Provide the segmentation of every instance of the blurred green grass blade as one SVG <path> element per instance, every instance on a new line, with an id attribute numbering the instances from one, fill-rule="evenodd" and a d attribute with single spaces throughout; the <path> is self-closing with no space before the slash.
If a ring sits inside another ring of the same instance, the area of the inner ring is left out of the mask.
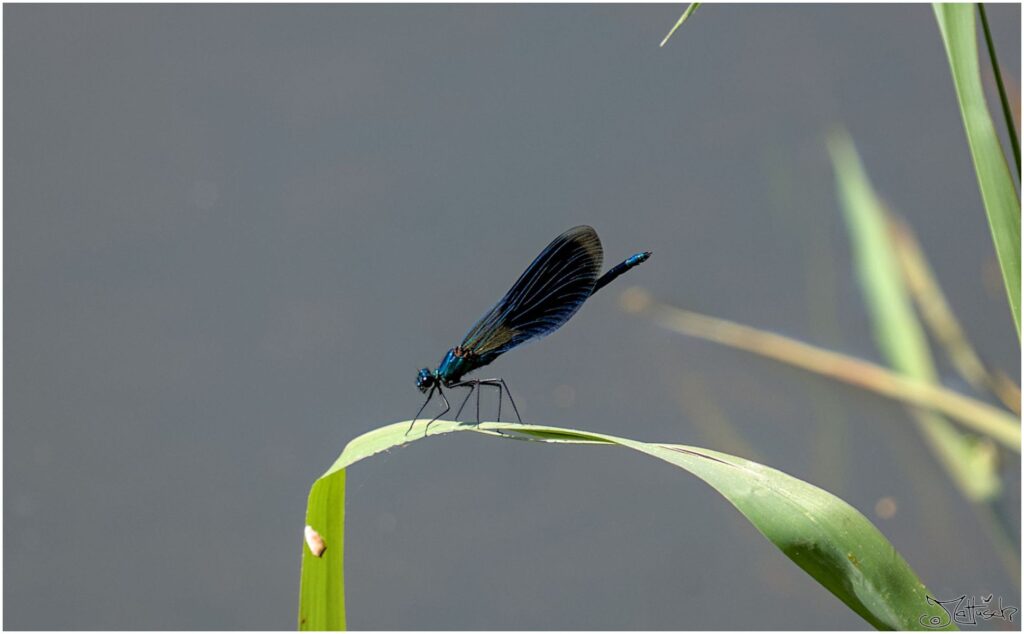
<path id="1" fill-rule="evenodd" d="M 927 601 L 927 590 L 900 554 L 867 518 L 847 503 L 821 489 L 779 471 L 734 456 L 700 448 L 680 445 L 647 443 L 574 429 L 507 423 L 462 424 L 452 421 L 437 421 L 430 426 L 430 437 L 456 432 L 472 432 L 505 439 L 523 439 L 546 443 L 615 445 L 632 449 L 680 467 L 706 482 L 733 504 L 763 535 L 806 572 L 877 629 L 924 629 L 925 624 L 935 624 L 944 629 L 956 629 L 942 608 Z M 420 421 L 407 438 L 408 421 L 377 428 L 351 441 L 329 470 L 313 484 L 307 517 L 329 546 L 323 559 L 316 559 L 304 544 L 300 615 L 307 615 L 302 629 L 332 629 L 339 621 L 318 620 L 324 613 L 323 604 L 334 601 L 343 606 L 342 564 L 336 559 L 333 565 L 323 565 L 334 544 L 342 544 L 344 529 L 338 509 L 344 505 L 345 469 L 358 461 L 423 438 L 425 421 Z M 684 566 L 680 570 L 681 575 L 701 574 Z"/>
<path id="2" fill-rule="evenodd" d="M 659 47 L 663 47 L 675 32 L 699 7 L 701 3 L 697 2 L 689 4 L 675 24 L 659 45 Z"/>
<path id="3" fill-rule="evenodd" d="M 937 378 L 924 330 L 914 313 L 909 295 L 902 281 L 902 269 L 890 239 L 886 212 L 874 191 L 863 166 L 850 138 L 844 132 L 836 131 L 829 136 L 828 145 L 832 158 L 841 205 L 849 232 L 856 271 L 872 321 L 873 330 L 879 349 L 893 368 L 911 377 L 933 381 Z"/>
<path id="4" fill-rule="evenodd" d="M 314 555 L 307 544 L 303 544 L 300 590 L 300 607 L 297 628 L 302 631 L 340 631 L 346 629 L 344 590 L 344 518 L 346 485 L 344 469 L 336 471 L 331 477 L 317 480 L 310 493 L 307 509 L 306 526 L 314 528 L 326 542 L 326 549 L 319 558 Z"/>
<path id="5" fill-rule="evenodd" d="M 1020 203 L 986 103 L 980 75 L 973 4 L 935 4 L 933 6 L 945 47 L 972 157 L 976 174 L 1003 276 L 1011 312 L 1020 339 L 1021 256 Z"/>
<path id="6" fill-rule="evenodd" d="M 911 378 L 937 384 L 937 375 L 923 327 L 913 310 L 909 293 L 903 281 L 902 270 L 891 239 L 886 212 L 873 189 L 851 140 L 845 132 L 835 131 L 829 136 L 828 145 L 832 158 L 840 200 L 850 235 L 856 270 L 869 312 L 878 346 L 891 367 Z M 991 448 L 960 432 L 939 415 L 918 412 L 914 415 L 929 445 L 963 493 L 973 500 L 990 500 L 998 494 L 1000 485 L 993 460 L 987 459 L 991 454 Z"/>

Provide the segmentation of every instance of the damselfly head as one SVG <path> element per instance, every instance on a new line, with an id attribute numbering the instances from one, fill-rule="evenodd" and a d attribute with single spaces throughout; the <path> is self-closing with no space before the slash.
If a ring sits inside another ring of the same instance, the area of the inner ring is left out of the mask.
<path id="1" fill-rule="evenodd" d="M 419 390 L 424 393 L 429 389 L 435 385 L 436 378 L 428 368 L 423 368 L 418 371 L 416 381 L 416 385 Z"/>

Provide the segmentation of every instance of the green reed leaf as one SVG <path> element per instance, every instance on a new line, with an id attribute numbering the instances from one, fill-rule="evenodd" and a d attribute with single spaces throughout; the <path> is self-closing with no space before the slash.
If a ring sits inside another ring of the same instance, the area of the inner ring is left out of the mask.
<path id="1" fill-rule="evenodd" d="M 430 437 L 456 432 L 473 432 L 504 440 L 513 439 L 556 444 L 611 445 L 627 448 L 667 462 L 700 478 L 733 504 L 769 541 L 867 622 L 878 629 L 922 629 L 927 625 L 955 629 L 944 610 L 927 599 L 927 589 L 893 546 L 865 516 L 844 501 L 819 488 L 774 469 L 737 457 L 707 449 L 671 444 L 648 443 L 575 429 L 508 423 L 482 423 L 477 426 L 441 420 L 430 425 Z M 351 441 L 329 470 L 313 484 L 306 521 L 325 539 L 327 549 L 323 558 L 314 557 L 307 544 L 303 545 L 302 592 L 300 598 L 300 630 L 337 629 L 344 627 L 341 547 L 344 537 L 343 509 L 346 469 L 360 460 L 423 438 L 426 421 L 419 421 L 408 436 L 409 421 L 387 425 L 364 434 Z M 681 568 L 679 575 L 692 575 L 700 572 Z M 328 559 L 337 544 L 336 559 Z"/>

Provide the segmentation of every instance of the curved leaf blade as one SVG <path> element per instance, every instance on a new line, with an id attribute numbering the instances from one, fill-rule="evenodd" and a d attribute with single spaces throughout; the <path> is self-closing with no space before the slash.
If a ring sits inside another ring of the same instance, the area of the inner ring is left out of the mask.
<path id="1" fill-rule="evenodd" d="M 942 608 L 928 601 L 926 588 L 899 553 L 866 517 L 842 500 L 817 487 L 769 467 L 720 452 L 681 445 L 648 443 L 575 429 L 508 423 L 463 424 L 452 421 L 437 421 L 430 426 L 430 436 L 463 431 L 534 442 L 582 444 L 610 444 L 632 449 L 682 468 L 706 482 L 733 504 L 756 528 L 794 562 L 874 627 L 881 629 L 923 629 L 925 623 L 942 625 L 946 629 L 955 629 Z M 422 422 L 406 437 L 409 421 L 381 427 L 352 440 L 328 471 L 313 484 L 307 517 L 316 522 L 326 517 L 326 524 L 312 526 L 324 536 L 329 549 L 343 541 L 344 523 L 330 518 L 329 508 L 344 505 L 345 470 L 355 462 L 424 437 Z M 300 598 L 301 629 L 335 629 L 338 621 L 319 620 L 325 604 L 343 601 L 341 566 L 325 566 L 303 545 L 303 591 Z"/>

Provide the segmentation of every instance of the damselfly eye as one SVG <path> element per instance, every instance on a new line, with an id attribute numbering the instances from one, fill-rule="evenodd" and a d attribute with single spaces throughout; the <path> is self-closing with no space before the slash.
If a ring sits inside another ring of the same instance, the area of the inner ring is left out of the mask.
<path id="1" fill-rule="evenodd" d="M 435 378 L 428 368 L 423 368 L 417 373 L 416 384 L 421 392 L 425 392 L 435 383 Z"/>

